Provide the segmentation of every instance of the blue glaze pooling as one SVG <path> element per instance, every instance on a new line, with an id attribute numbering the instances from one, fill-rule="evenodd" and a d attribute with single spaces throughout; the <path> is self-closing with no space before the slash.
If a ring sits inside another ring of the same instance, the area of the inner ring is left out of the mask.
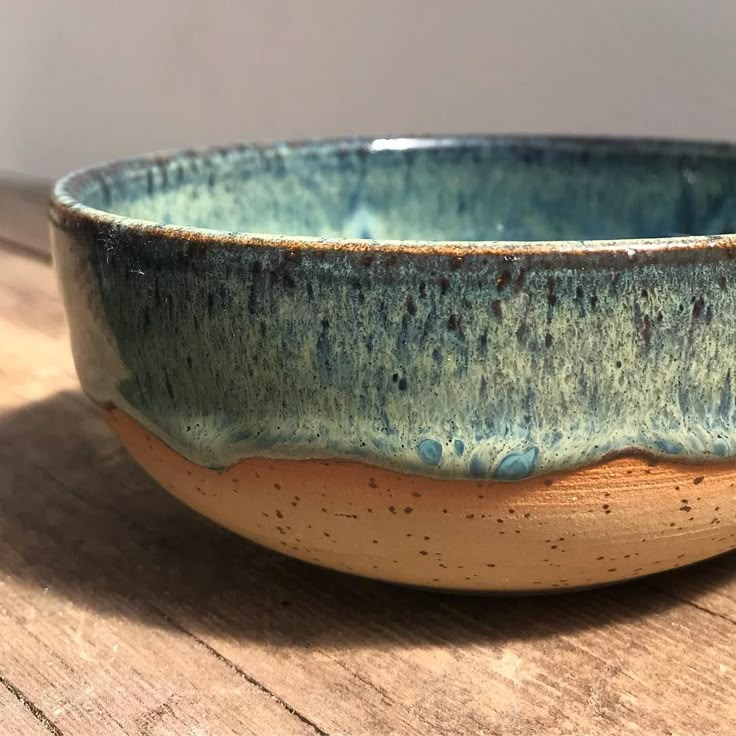
<path id="1" fill-rule="evenodd" d="M 422 462 L 430 466 L 438 466 L 441 462 L 443 451 L 442 445 L 437 441 L 433 439 L 423 439 L 419 444 L 417 450 Z"/>
<path id="2" fill-rule="evenodd" d="M 522 452 L 516 452 L 506 455 L 497 466 L 493 474 L 496 479 L 509 481 L 522 479 L 532 475 L 537 454 L 537 448 L 530 448 Z"/>
<path id="3" fill-rule="evenodd" d="M 729 453 L 729 444 L 725 440 L 721 438 L 717 438 L 713 444 L 713 453 L 720 457 L 726 457 Z"/>
<path id="4" fill-rule="evenodd" d="M 74 175 L 58 184 L 53 207 L 54 253 L 69 319 L 75 360 L 83 387 L 96 401 L 128 412 L 187 458 L 209 467 L 225 467 L 250 455 L 355 459 L 403 471 L 443 477 L 513 479 L 589 465 L 616 451 L 633 450 L 690 461 L 736 457 L 736 416 L 732 372 L 736 359 L 735 239 L 717 233 L 736 231 L 736 149 L 729 146 L 622 141 L 470 138 L 393 147 L 368 141 L 241 147 L 138 160 Z M 653 238 L 672 233 L 704 234 L 700 240 L 587 242 L 586 238 Z M 338 240 L 363 235 L 379 241 Z"/>
<path id="5" fill-rule="evenodd" d="M 666 439 L 659 439 L 654 442 L 656 448 L 663 453 L 670 455 L 678 455 L 682 453 L 684 449 L 682 443 Z"/>
<path id="6" fill-rule="evenodd" d="M 468 467 L 470 477 L 481 478 L 487 473 L 487 465 L 483 458 L 478 455 L 473 455 L 470 459 Z"/>

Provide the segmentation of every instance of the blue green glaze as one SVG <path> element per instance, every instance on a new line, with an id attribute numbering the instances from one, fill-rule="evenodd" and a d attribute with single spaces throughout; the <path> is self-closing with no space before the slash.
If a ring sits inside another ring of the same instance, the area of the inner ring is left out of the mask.
<path id="1" fill-rule="evenodd" d="M 720 145 L 597 140 L 464 138 L 449 140 L 356 140 L 238 147 L 139 159 L 70 175 L 57 185 L 52 209 L 54 252 L 71 328 L 74 354 L 82 385 L 95 401 L 124 409 L 186 457 L 205 466 L 225 467 L 247 456 L 349 458 L 428 476 L 514 479 L 591 464 L 613 453 L 635 451 L 687 460 L 734 458 L 736 451 L 733 369 L 736 363 L 736 297 L 733 260 L 736 225 L 736 148 Z"/>

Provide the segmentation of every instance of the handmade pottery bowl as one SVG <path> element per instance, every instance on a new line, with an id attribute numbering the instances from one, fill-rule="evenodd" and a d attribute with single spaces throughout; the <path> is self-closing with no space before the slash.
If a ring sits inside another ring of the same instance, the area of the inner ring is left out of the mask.
<path id="1" fill-rule="evenodd" d="M 244 536 L 301 559 L 349 572 L 415 585 L 464 590 L 534 591 L 604 584 L 684 565 L 736 547 L 736 387 L 736 296 L 734 264 L 736 227 L 736 146 L 627 140 L 468 137 L 323 141 L 223 148 L 135 159 L 71 174 L 56 184 L 52 206 L 53 250 L 69 320 L 74 357 L 83 388 L 107 413 L 131 455 L 157 480 L 191 507 Z"/>

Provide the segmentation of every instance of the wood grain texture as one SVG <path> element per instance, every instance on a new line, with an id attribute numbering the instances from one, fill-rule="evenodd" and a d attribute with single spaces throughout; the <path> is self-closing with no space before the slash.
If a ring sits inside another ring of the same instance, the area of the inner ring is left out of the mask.
<path id="1" fill-rule="evenodd" d="M 0 685 L 2 734 L 74 734 L 328 734 L 332 736 L 382 734 L 547 734 L 595 736 L 612 734 L 734 734 L 736 727 L 736 556 L 727 555 L 697 566 L 633 583 L 584 593 L 532 598 L 456 597 L 385 585 L 315 568 L 248 543 L 195 514 L 160 489 L 128 459 L 98 413 L 78 391 L 52 275 L 48 265 L 0 250 Z"/>

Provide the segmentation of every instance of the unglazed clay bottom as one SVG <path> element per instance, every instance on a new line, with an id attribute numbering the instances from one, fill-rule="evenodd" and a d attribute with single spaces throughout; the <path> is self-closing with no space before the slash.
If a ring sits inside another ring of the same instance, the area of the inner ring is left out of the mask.
<path id="1" fill-rule="evenodd" d="M 107 415 L 129 453 L 152 477 L 191 508 L 251 540 L 297 558 L 342 571 L 399 583 L 468 591 L 527 592 L 608 584 L 686 565 L 736 548 L 736 465 L 699 465 L 625 457 L 577 471 L 512 482 L 438 479 L 398 473 L 356 462 L 249 458 L 219 473 L 186 460 L 121 411 L 113 409 Z"/>

